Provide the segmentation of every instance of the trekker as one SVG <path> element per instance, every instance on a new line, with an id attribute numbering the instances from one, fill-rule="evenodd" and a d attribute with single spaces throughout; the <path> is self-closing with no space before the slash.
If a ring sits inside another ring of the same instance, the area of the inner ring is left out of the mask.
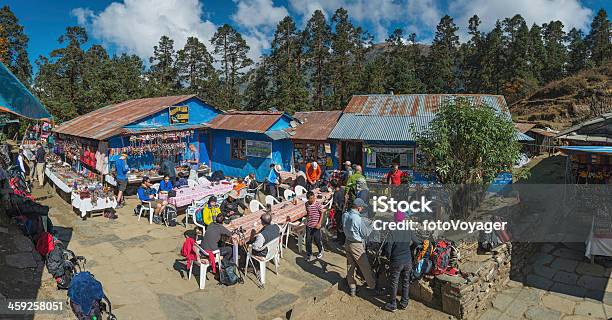
<path id="1" fill-rule="evenodd" d="M 368 288 L 374 290 L 376 286 L 376 282 L 366 253 L 364 241 L 366 237 L 373 231 L 362 221 L 360 214 L 366 207 L 366 203 L 362 200 L 358 198 L 353 202 L 350 210 L 343 216 L 343 228 L 346 237 L 345 246 L 344 244 L 347 261 L 347 274 L 346 278 L 349 286 L 349 292 L 351 296 L 355 296 L 356 292 L 355 269 L 358 267 L 364 277 L 367 284 Z"/>
<path id="2" fill-rule="evenodd" d="M 323 249 L 321 235 L 321 226 L 324 214 L 324 211 L 320 203 L 316 199 L 314 192 L 308 191 L 306 195 L 308 201 L 305 203 L 306 211 L 306 216 L 307 220 L 306 225 L 306 255 L 305 260 L 310 261 L 312 257 L 312 242 L 314 241 L 319 251 L 316 258 L 320 260 L 323 256 Z"/>
<path id="3" fill-rule="evenodd" d="M 221 214 L 224 218 L 233 219 L 237 218 L 244 215 L 240 213 L 239 209 L 240 207 L 243 211 L 247 210 L 247 206 L 241 201 L 237 200 L 238 196 L 238 192 L 235 190 L 233 190 L 228 193 L 227 199 L 221 204 L 220 208 Z"/>
<path id="4" fill-rule="evenodd" d="M 27 164 L 26 161 L 26 157 L 22 148 L 20 148 L 19 151 L 17 159 L 17 163 L 20 171 L 23 176 L 24 181 L 26 181 L 27 173 L 28 170 L 31 170 Z"/>
<path id="5" fill-rule="evenodd" d="M 215 196 L 211 196 L 208 200 L 208 202 L 204 207 L 202 211 L 202 215 L 203 223 L 207 226 L 213 222 L 220 213 L 221 212 L 219 207 L 217 204 L 217 199 Z"/>
<path id="6" fill-rule="evenodd" d="M 247 187 L 247 184 L 245 183 L 243 178 L 238 178 L 235 185 L 233 186 L 233 190 L 236 191 L 240 191 L 242 189 Z"/>
<path id="7" fill-rule="evenodd" d="M 332 208 L 334 211 L 334 219 L 336 226 L 336 239 L 340 245 L 345 243 L 345 236 L 343 230 L 343 219 L 345 204 L 345 195 L 338 181 L 332 180 L 331 185 L 334 191 L 332 199 Z"/>
<path id="8" fill-rule="evenodd" d="M 406 309 L 409 301 L 409 295 L 410 277 L 412 269 L 412 247 L 420 242 L 419 241 L 412 230 L 394 230 L 390 235 L 390 239 L 384 244 L 383 251 L 385 255 L 389 258 L 390 264 L 389 280 L 390 284 L 388 290 L 390 296 L 389 301 L 382 309 L 392 312 L 396 311 L 398 307 L 397 302 L 397 295 L 401 277 L 402 291 L 402 296 L 399 305 L 399 309 Z M 395 218 L 395 222 L 400 222 L 404 218 L 403 214 L 396 214 Z"/>
<path id="9" fill-rule="evenodd" d="M 191 180 L 197 181 L 198 176 L 197 171 L 199 168 L 199 158 L 195 144 L 190 144 L 189 147 L 189 152 L 187 155 L 187 163 L 188 163 L 190 167 L 190 171 L 188 179 Z"/>
<path id="10" fill-rule="evenodd" d="M 145 176 L 143 179 L 142 185 L 138 188 L 137 192 L 138 198 L 141 202 L 149 202 L 154 210 L 152 221 L 157 224 L 161 224 L 161 218 L 160 214 L 163 209 L 168 203 L 165 201 L 161 201 L 156 198 L 157 190 L 152 188 L 152 184 L 149 177 Z"/>
<path id="11" fill-rule="evenodd" d="M 349 178 L 346 185 L 345 196 L 345 207 L 348 207 L 348 203 L 352 201 L 357 198 L 362 198 L 366 204 L 370 193 L 368 191 L 366 195 L 359 194 L 363 191 L 368 189 L 366 180 L 362 173 L 362 167 L 359 165 L 357 165 L 353 174 Z"/>
<path id="12" fill-rule="evenodd" d="M 343 178 L 343 185 L 347 185 L 345 184 L 347 183 L 349 178 L 353 173 L 354 172 L 351 161 L 346 161 L 342 164 L 344 165 Z"/>
<path id="13" fill-rule="evenodd" d="M 306 175 L 303 171 L 299 170 L 296 174 L 296 178 L 293 184 L 293 188 L 295 189 L 295 187 L 299 185 L 305 189 L 307 189 L 307 184 Z"/>
<path id="14" fill-rule="evenodd" d="M 117 183 L 118 193 L 117 198 L 118 196 L 118 202 L 117 209 L 125 206 L 123 195 L 127 187 L 128 182 L 127 178 L 127 174 L 130 170 L 126 160 L 127 160 L 127 153 L 124 152 L 115 162 L 116 176 L 115 178 Z M 143 182 L 144 185 L 144 179 Z"/>
<path id="15" fill-rule="evenodd" d="M 252 254 L 255 256 L 264 257 L 267 255 L 267 251 L 266 244 L 280 236 L 280 227 L 276 224 L 272 224 L 272 217 L 270 213 L 267 212 L 261 215 L 261 222 L 264 228 L 252 238 L 254 239 L 247 243 L 252 245 Z"/>
<path id="16" fill-rule="evenodd" d="M 321 169 L 317 162 L 313 161 L 314 162 L 308 163 L 307 162 L 306 167 L 305 169 L 306 173 L 307 185 L 307 190 L 311 190 L 316 188 L 321 177 Z"/>
<path id="17" fill-rule="evenodd" d="M 165 175 L 163 180 L 160 182 L 159 187 L 159 192 L 170 192 L 173 188 L 173 181 L 172 183 L 171 178 L 169 175 Z"/>
<path id="18" fill-rule="evenodd" d="M 226 262 L 231 260 L 233 255 L 233 251 L 231 246 L 222 245 L 220 248 L 218 244 L 223 236 L 231 237 L 232 233 L 226 227 L 222 225 L 224 219 L 222 215 L 217 215 L 212 223 L 207 227 L 202 239 L 201 246 L 205 251 L 212 251 L 219 250 L 221 255 Z"/>
<path id="19" fill-rule="evenodd" d="M 39 142 L 35 145 L 37 145 L 37 149 L 35 153 L 36 169 L 36 176 L 40 187 L 44 186 L 45 169 L 45 165 L 46 161 L 45 156 L 46 156 L 46 152 L 41 143 Z"/>
<path id="20" fill-rule="evenodd" d="M 248 189 L 257 189 L 258 185 L 256 178 L 255 173 L 251 172 L 245 177 L 244 182 L 248 187 Z"/>
<path id="21" fill-rule="evenodd" d="M 169 176 L 170 180 L 170 181 L 173 185 L 176 184 L 177 179 L 176 181 L 177 176 L 176 172 L 175 163 L 169 158 L 167 158 L 161 163 L 159 173 L 165 176 Z"/>
<path id="22" fill-rule="evenodd" d="M 277 187 L 280 182 L 280 176 L 281 166 L 277 164 L 278 165 L 271 164 L 270 167 L 270 171 L 268 175 L 267 180 L 269 191 L 268 189 L 269 194 L 275 197 L 276 199 L 278 196 Z"/>
<path id="23" fill-rule="evenodd" d="M 409 176 L 407 172 L 400 170 L 398 164 L 393 164 L 392 168 L 391 169 L 387 174 L 386 176 L 386 180 L 387 184 L 393 186 L 397 186 L 401 185 L 401 178 L 403 177 L 407 177 Z"/>

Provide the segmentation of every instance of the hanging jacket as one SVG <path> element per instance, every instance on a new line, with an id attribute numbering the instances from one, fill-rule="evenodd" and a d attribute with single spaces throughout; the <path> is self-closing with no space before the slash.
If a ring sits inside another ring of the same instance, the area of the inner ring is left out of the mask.
<path id="1" fill-rule="evenodd" d="M 190 237 L 187 237 L 184 242 L 182 246 L 181 253 L 181 255 L 187 259 L 187 268 L 189 269 L 191 266 L 192 261 L 197 260 L 197 255 L 195 251 L 194 250 L 194 246 L 196 243 L 194 239 Z"/>

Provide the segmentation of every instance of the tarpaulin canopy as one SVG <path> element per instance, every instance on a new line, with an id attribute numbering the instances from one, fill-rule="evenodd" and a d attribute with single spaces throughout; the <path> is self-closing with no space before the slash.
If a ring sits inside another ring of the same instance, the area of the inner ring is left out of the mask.
<path id="1" fill-rule="evenodd" d="M 568 153 L 592 153 L 605 154 L 612 155 L 612 146 L 562 146 L 564 147 L 559 147 L 563 152 Z"/>
<path id="2" fill-rule="evenodd" d="M 17 115 L 32 119 L 36 119 L 40 120 L 45 119 L 51 119 L 51 115 L 49 112 L 41 103 L 6 67 L 4 64 L 0 63 L 0 111 L 4 111 L 13 113 Z"/>

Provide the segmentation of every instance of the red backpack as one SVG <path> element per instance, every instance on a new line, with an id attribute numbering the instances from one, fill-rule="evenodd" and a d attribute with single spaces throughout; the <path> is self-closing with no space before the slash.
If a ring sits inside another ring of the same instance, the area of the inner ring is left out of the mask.
<path id="1" fill-rule="evenodd" d="M 50 233 L 45 231 L 41 234 L 36 243 L 36 250 L 40 253 L 43 258 L 47 256 L 55 247 L 56 244 L 60 242 L 59 240 L 53 237 Z"/>

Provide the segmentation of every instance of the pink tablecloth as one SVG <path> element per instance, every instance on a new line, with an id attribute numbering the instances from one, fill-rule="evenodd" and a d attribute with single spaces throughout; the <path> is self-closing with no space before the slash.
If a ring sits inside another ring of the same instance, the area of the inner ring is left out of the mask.
<path id="1" fill-rule="evenodd" d="M 210 195 L 219 195 L 224 194 L 228 192 L 233 188 L 232 184 L 220 184 L 208 186 L 200 185 L 192 187 L 188 187 L 176 189 L 176 196 L 169 199 L 168 203 L 173 205 L 178 208 L 186 206 L 191 204 L 193 200 L 198 200 Z"/>

